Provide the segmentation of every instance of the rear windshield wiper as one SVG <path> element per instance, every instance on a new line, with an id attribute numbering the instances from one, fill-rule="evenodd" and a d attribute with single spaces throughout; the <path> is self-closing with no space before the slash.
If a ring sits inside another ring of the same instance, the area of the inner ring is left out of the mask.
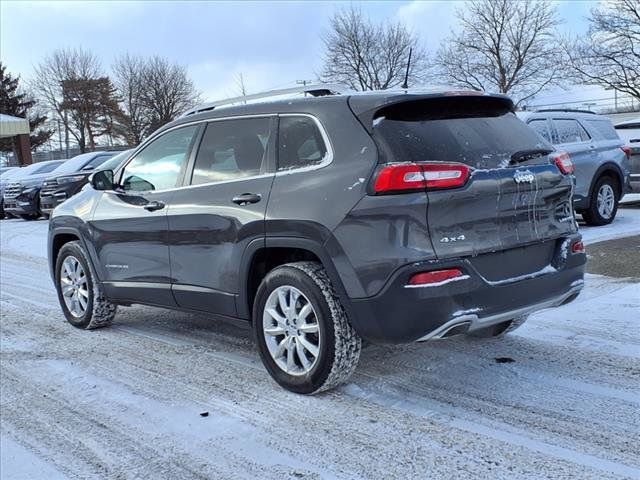
<path id="1" fill-rule="evenodd" d="M 524 162 L 534 158 L 537 158 L 542 156 L 547 155 L 553 151 L 553 150 L 546 148 L 536 148 L 534 149 L 529 149 L 517 151 L 511 155 L 510 160 L 510 164 L 516 164 Z"/>

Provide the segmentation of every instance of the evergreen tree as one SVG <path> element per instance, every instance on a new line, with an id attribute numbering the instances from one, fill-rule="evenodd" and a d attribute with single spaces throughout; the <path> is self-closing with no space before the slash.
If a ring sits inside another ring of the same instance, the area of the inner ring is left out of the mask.
<path id="1" fill-rule="evenodd" d="M 35 99 L 20 89 L 19 85 L 20 77 L 12 75 L 6 71 L 6 67 L 0 61 L 0 113 L 23 118 L 28 116 L 31 133 L 30 140 L 32 149 L 35 149 L 47 142 L 54 131 L 43 127 L 43 125 L 48 118 L 34 109 L 36 103 Z M 6 152 L 14 150 L 14 138 L 5 138 L 0 140 L 0 151 Z"/>

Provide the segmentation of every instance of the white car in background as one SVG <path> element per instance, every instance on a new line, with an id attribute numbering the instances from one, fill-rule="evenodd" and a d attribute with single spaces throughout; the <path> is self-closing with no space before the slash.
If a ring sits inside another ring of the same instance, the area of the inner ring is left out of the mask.
<path id="1" fill-rule="evenodd" d="M 629 159 L 630 157 L 631 185 L 632 191 L 635 193 L 640 193 L 640 116 L 633 119 L 616 124 L 615 128 L 618 134 L 625 144 L 630 150 Z"/>

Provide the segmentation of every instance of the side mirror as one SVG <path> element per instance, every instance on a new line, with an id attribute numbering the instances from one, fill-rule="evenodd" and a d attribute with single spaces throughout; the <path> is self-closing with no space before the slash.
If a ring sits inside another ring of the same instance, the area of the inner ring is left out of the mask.
<path id="1" fill-rule="evenodd" d="M 96 190 L 102 191 L 107 190 L 114 190 L 114 172 L 111 170 L 102 170 L 92 174 L 89 180 L 92 187 Z"/>

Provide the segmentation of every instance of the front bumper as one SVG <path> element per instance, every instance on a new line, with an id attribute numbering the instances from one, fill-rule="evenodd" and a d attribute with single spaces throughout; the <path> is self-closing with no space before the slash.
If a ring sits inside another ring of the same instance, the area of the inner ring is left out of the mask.
<path id="1" fill-rule="evenodd" d="M 40 207 L 41 211 L 45 214 L 50 214 L 54 208 L 61 204 L 68 198 L 67 193 L 63 191 L 59 191 L 52 194 L 46 195 L 41 195 L 40 200 Z"/>
<path id="2" fill-rule="evenodd" d="M 15 215 L 26 215 L 39 214 L 37 195 L 33 198 L 25 198 L 21 196 L 13 198 L 4 198 L 4 203 L 3 208 L 5 212 Z"/>
<path id="3" fill-rule="evenodd" d="M 352 299 L 350 303 L 351 322 L 361 337 L 374 343 L 404 343 L 443 337 L 449 334 L 475 330 L 523 316 L 545 308 L 555 307 L 572 301 L 582 289 L 586 258 L 584 253 L 572 254 L 566 250 L 567 246 L 580 239 L 580 235 L 568 236 L 568 242 L 559 241 L 552 263 L 549 267 L 537 272 L 498 282 L 486 280 L 474 266 L 470 258 L 414 263 L 398 270 L 377 296 L 361 299 Z M 450 282 L 440 286 L 427 286 L 419 288 L 405 288 L 412 275 L 422 271 L 435 270 L 459 267 L 467 277 L 463 280 Z M 565 254 L 559 249 L 565 249 Z"/>

